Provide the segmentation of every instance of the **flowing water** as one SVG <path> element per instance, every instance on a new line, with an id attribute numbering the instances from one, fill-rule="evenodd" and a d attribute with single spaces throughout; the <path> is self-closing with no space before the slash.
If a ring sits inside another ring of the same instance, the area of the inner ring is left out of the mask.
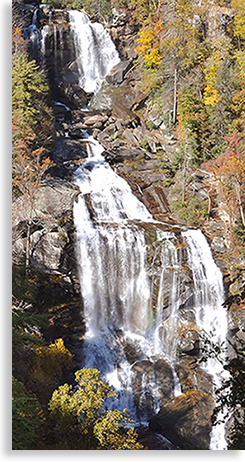
<path id="1" fill-rule="evenodd" d="M 222 276 L 213 259 L 208 243 L 200 230 L 185 229 L 177 236 L 174 231 L 164 231 L 154 219 L 146 208 L 132 193 L 129 185 L 112 170 L 102 157 L 103 148 L 92 137 L 88 137 L 88 158 L 74 175 L 74 182 L 79 186 L 81 193 L 78 200 L 74 205 L 74 221 L 77 232 L 77 254 L 86 328 L 83 356 L 83 364 L 87 367 L 96 367 L 118 392 L 119 400 L 116 404 L 119 409 L 129 408 L 133 419 L 138 423 L 146 423 L 150 417 L 158 412 L 165 395 L 166 377 L 170 378 L 171 384 L 170 389 L 172 398 L 182 394 L 181 384 L 176 371 L 178 359 L 179 336 L 178 332 L 181 322 L 181 310 L 185 296 L 192 300 L 192 319 L 201 333 L 212 337 L 212 341 L 221 344 L 225 341 L 227 329 L 226 313 L 223 307 L 223 287 Z M 98 92 L 105 77 L 113 66 L 119 62 L 118 54 L 108 34 L 100 24 L 91 24 L 84 13 L 74 11 L 69 13 L 74 36 L 81 86 L 87 91 Z M 212 379 L 214 387 L 219 385 L 222 368 L 217 360 L 213 358 L 204 363 L 203 369 Z M 210 449 L 226 449 L 224 426 L 214 428 L 211 434 Z M 155 227 L 154 258 L 150 258 L 145 229 L 146 225 Z M 186 265 L 191 275 L 192 285 L 188 290 L 182 280 Z M 155 264 L 158 259 L 158 274 L 153 277 Z"/>
<path id="2" fill-rule="evenodd" d="M 153 298 L 148 251 L 149 247 L 146 243 L 144 225 L 159 225 L 144 206 L 132 193 L 128 184 L 114 172 L 101 156 L 101 147 L 97 142 L 89 140 L 89 157 L 75 173 L 74 182 L 79 186 L 81 193 L 78 200 L 74 205 L 74 221 L 77 232 L 77 256 L 87 332 L 85 337 L 83 362 L 86 367 L 95 367 L 101 370 L 102 374 L 116 389 L 120 396 L 116 407 L 129 409 L 133 418 L 139 423 L 144 423 L 159 410 L 164 396 L 164 386 L 159 368 L 159 363 L 164 369 L 168 363 L 172 382 L 172 397 L 181 395 L 181 386 L 175 368 L 178 358 L 178 329 L 180 320 L 181 288 L 181 269 L 183 265 L 183 253 L 179 250 L 175 233 L 158 229 L 156 233 L 156 241 L 161 268 L 159 276 L 157 301 L 153 310 Z M 205 237 L 200 230 L 186 229 L 180 232 L 187 251 L 187 259 L 193 282 L 193 308 L 196 326 L 204 333 L 211 335 L 214 342 L 222 343 L 225 339 L 227 327 L 225 311 L 222 306 L 223 298 L 222 276 L 214 261 Z M 216 385 L 218 384 L 219 364 L 215 359 L 210 359 L 204 367 Z M 225 449 L 223 429 L 212 433 L 211 449 Z M 166 286 L 168 286 L 168 316 L 165 310 Z M 126 351 L 130 345 L 131 355 Z"/>
<path id="3" fill-rule="evenodd" d="M 72 33 L 74 37 L 74 41 L 77 59 L 77 64 L 80 76 L 79 85 L 87 92 L 97 93 L 101 87 L 103 81 L 113 66 L 120 62 L 119 56 L 115 46 L 112 41 L 109 34 L 105 29 L 101 23 L 91 23 L 86 15 L 82 12 L 74 10 L 69 12 Z"/>

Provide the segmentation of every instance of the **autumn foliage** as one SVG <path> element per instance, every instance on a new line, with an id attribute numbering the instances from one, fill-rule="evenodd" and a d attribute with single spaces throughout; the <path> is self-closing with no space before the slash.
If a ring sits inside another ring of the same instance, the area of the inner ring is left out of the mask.
<path id="1" fill-rule="evenodd" d="M 235 132 L 230 136 L 225 136 L 224 140 L 226 144 L 226 148 L 223 154 L 218 157 L 214 161 L 210 161 L 203 166 L 213 173 L 219 184 L 221 195 L 227 206 L 228 212 L 231 218 L 231 222 L 234 221 L 237 215 L 237 209 L 239 211 L 243 226 L 245 227 L 244 207 L 245 205 L 245 156 L 244 139 Z"/>

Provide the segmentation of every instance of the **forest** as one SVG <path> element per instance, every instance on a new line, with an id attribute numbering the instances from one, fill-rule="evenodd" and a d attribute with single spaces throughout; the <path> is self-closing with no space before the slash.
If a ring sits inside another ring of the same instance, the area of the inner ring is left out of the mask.
<path id="1" fill-rule="evenodd" d="M 57 10 L 85 10 L 88 15 L 105 25 L 111 22 L 116 11 L 125 15 L 128 20 L 137 24 L 138 30 L 135 51 L 137 57 L 133 64 L 141 76 L 141 87 L 150 105 L 161 118 L 161 131 L 173 140 L 175 148 L 170 152 L 161 149 L 156 155 L 171 210 L 176 221 L 200 228 L 209 237 L 210 225 L 219 219 L 223 220 L 222 237 L 227 250 L 216 257 L 222 261 L 226 286 L 225 308 L 232 313 L 239 312 L 244 322 L 245 266 L 245 2 L 240 0 L 124 0 L 48 0 L 43 3 Z M 77 360 L 72 343 L 64 325 L 56 329 L 53 342 L 52 327 L 60 309 L 77 309 L 81 297 L 76 294 L 70 299 L 65 291 L 60 290 L 60 275 L 41 273 L 31 264 L 30 235 L 40 224 L 33 221 L 35 193 L 45 179 L 52 174 L 55 164 L 52 155 L 57 139 L 55 117 L 53 112 L 51 88 L 47 70 L 30 56 L 30 43 L 24 37 L 25 24 L 21 13 L 22 5 L 27 6 L 32 3 L 41 8 L 42 3 L 12 0 L 12 122 L 13 144 L 12 161 L 13 203 L 24 196 L 29 208 L 24 228 L 19 228 L 26 240 L 25 255 L 21 261 L 13 257 L 13 303 L 12 307 L 13 377 L 12 381 L 13 401 L 13 450 L 40 449 L 140 450 L 151 449 L 141 443 L 128 411 L 106 410 L 104 403 L 108 398 L 116 396 L 115 389 L 101 379 L 98 369 L 77 369 Z M 228 449 L 244 449 L 244 338 L 234 336 L 230 344 L 233 354 L 224 366 L 231 374 L 217 392 L 217 405 L 211 417 L 215 425 L 219 409 L 225 409 L 231 418 Z M 193 188 L 193 175 L 197 172 L 204 173 L 205 196 L 201 199 L 197 197 Z M 160 130 L 151 119 L 145 121 L 148 132 Z M 147 141 L 141 145 L 147 151 L 149 147 Z M 211 352 L 221 353 L 211 344 Z M 61 223 L 72 228 L 71 222 Z"/>

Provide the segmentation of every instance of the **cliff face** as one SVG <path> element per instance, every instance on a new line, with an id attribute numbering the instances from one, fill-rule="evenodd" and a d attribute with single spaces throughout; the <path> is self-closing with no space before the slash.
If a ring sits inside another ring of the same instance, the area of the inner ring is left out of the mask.
<path id="1" fill-rule="evenodd" d="M 177 150 L 177 141 L 166 125 L 166 113 L 160 112 L 147 93 L 142 90 L 142 77 L 140 69 L 137 65 L 136 42 L 139 25 L 135 20 L 128 21 L 127 15 L 115 18 L 113 24 L 107 24 L 107 28 L 118 50 L 121 61 L 111 70 L 99 93 L 95 95 L 86 93 L 79 85 L 78 69 L 74 44 L 68 12 L 64 10 L 55 10 L 45 7 L 37 10 L 35 27 L 43 31 L 40 40 L 32 43 L 30 24 L 32 20 L 34 8 L 26 5 L 21 13 L 26 26 L 26 35 L 30 40 L 30 51 L 46 70 L 51 88 L 56 131 L 56 145 L 52 156 L 55 165 L 50 171 L 50 177 L 37 192 L 34 222 L 39 223 L 31 228 L 31 262 L 46 271 L 60 272 L 71 292 L 78 292 L 74 251 L 75 237 L 72 221 L 72 210 L 76 192 L 71 180 L 74 171 L 87 155 L 87 149 L 82 129 L 93 136 L 104 148 L 103 156 L 130 185 L 133 192 L 147 207 L 156 219 L 177 223 L 171 207 L 175 192 L 168 185 L 172 180 L 166 169 L 168 160 Z M 218 262 L 225 275 L 227 270 L 223 257 L 230 248 L 230 241 L 225 237 L 226 219 L 221 210 L 216 216 L 205 224 L 205 231 Z M 18 212 L 22 209 L 25 198 L 17 200 L 13 207 L 14 227 L 14 242 L 13 249 L 14 259 L 19 260 L 24 256 L 26 245 L 26 218 Z M 194 195 L 197 201 L 208 200 L 208 176 L 205 172 L 198 170 L 192 176 L 187 186 Z M 231 11 L 223 8 L 212 8 L 210 12 L 209 33 L 221 33 L 231 19 Z M 238 328 L 240 321 L 231 320 L 231 329 Z M 67 201 L 62 209 L 63 198 Z"/>
<path id="2" fill-rule="evenodd" d="M 37 11 L 35 23 L 25 29 L 26 39 L 30 41 L 30 52 L 46 70 L 51 88 L 57 140 L 52 157 L 55 166 L 50 169 L 49 177 L 36 192 L 35 202 L 30 212 L 25 197 L 16 200 L 13 206 L 13 217 L 14 239 L 13 249 L 14 261 L 20 261 L 24 256 L 26 248 L 26 228 L 30 213 L 32 222 L 37 224 L 31 226 L 31 250 L 30 261 L 38 268 L 47 271 L 60 273 L 68 286 L 71 285 L 71 292 L 77 292 L 74 251 L 74 231 L 72 227 L 72 208 L 77 192 L 71 180 L 74 171 L 87 155 L 87 144 L 83 138 L 83 130 L 98 140 L 105 150 L 103 154 L 105 158 L 129 183 L 134 193 L 148 208 L 156 218 L 172 220 L 169 214 L 170 210 L 162 183 L 163 176 L 158 166 L 158 155 L 168 146 L 171 150 L 174 141 L 168 137 L 162 136 L 159 130 L 150 132 L 146 127 L 145 122 L 150 116 L 154 119 L 155 113 L 145 105 L 148 96 L 140 90 L 141 74 L 135 67 L 135 41 L 139 25 L 133 22 L 128 25 L 127 17 L 108 28 L 114 38 L 120 52 L 121 62 L 111 70 L 101 90 L 96 96 L 87 93 L 79 86 L 77 63 L 68 12 L 61 10 L 53 10 L 43 7 Z M 24 8 L 26 22 L 31 20 L 31 8 Z M 37 42 L 31 37 L 34 26 L 36 36 L 42 29 L 42 35 Z M 137 108 L 144 106 L 145 116 L 138 115 Z M 158 127 L 162 120 L 158 119 L 155 126 Z M 88 105 L 89 110 L 83 108 Z M 22 208 L 26 213 L 22 214 Z"/>

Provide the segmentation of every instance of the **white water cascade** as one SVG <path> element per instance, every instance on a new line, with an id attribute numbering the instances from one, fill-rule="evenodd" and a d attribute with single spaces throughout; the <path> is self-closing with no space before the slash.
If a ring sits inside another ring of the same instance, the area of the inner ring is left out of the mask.
<path id="1" fill-rule="evenodd" d="M 74 38 L 77 64 L 80 78 L 79 79 L 79 85 L 87 92 L 98 93 L 104 79 L 114 65 L 118 64 L 120 60 L 117 50 L 111 39 L 110 35 L 100 23 L 91 23 L 88 17 L 83 12 L 74 10 L 69 12 L 71 27 Z"/>
<path id="2" fill-rule="evenodd" d="M 193 274 L 195 290 L 195 302 L 197 322 L 203 332 L 210 336 L 214 344 L 222 346 L 226 343 L 226 338 L 228 326 L 227 317 L 225 315 L 223 306 L 224 298 L 223 280 L 222 273 L 213 261 L 211 251 L 204 236 L 200 230 L 196 230 L 194 235 L 193 230 L 183 233 L 188 245 L 188 252 Z M 221 379 L 227 377 L 227 373 L 223 370 L 221 359 L 225 359 L 221 352 L 219 360 L 214 357 L 208 358 L 203 368 L 208 372 L 213 379 L 213 386 L 214 390 L 220 387 L 222 383 Z M 225 425 L 219 424 L 213 428 L 211 435 L 210 449 L 218 450 L 219 449 L 226 449 L 227 445 L 225 437 Z"/>
<path id="3" fill-rule="evenodd" d="M 167 226 L 156 221 L 141 202 L 133 195 L 127 182 L 118 176 L 103 159 L 103 149 L 92 137 L 88 137 L 88 158 L 74 173 L 74 182 L 82 191 L 74 205 L 74 222 L 77 233 L 77 255 L 86 332 L 81 360 L 82 367 L 96 367 L 117 391 L 119 399 L 115 406 L 120 409 L 128 408 L 135 422 L 143 424 L 159 411 L 168 391 L 168 399 L 181 395 L 182 391 L 178 373 L 180 342 L 179 330 L 185 325 L 188 331 L 189 315 L 198 332 L 212 336 L 212 340 L 220 344 L 225 340 L 227 327 L 226 312 L 222 306 L 223 298 L 222 276 L 215 263 L 206 240 L 201 231 L 184 229 Z M 90 24 L 85 14 L 75 11 L 69 13 L 73 32 L 80 78 L 79 84 L 88 92 L 98 92 L 105 77 L 113 66 L 119 62 L 119 57 L 109 35 L 100 24 Z M 203 368 L 215 387 L 219 385 L 222 369 L 216 360 L 210 359 Z M 211 434 L 210 449 L 225 449 L 224 427 L 214 428 Z M 149 230 L 154 236 L 152 244 L 146 234 Z M 189 310 L 187 300 L 191 306 Z"/>
<path id="4" fill-rule="evenodd" d="M 149 274 L 148 247 L 145 240 L 144 226 L 158 227 L 159 223 L 155 221 L 145 207 L 132 193 L 128 184 L 113 171 L 101 156 L 101 146 L 96 142 L 89 139 L 89 157 L 75 173 L 74 182 L 79 186 L 81 193 L 74 207 L 74 221 L 77 232 L 77 255 L 80 274 L 80 281 L 87 332 L 84 340 L 83 363 L 86 367 L 95 367 L 101 370 L 102 374 L 116 389 L 119 395 L 118 407 L 130 409 L 132 416 L 136 422 L 146 423 L 150 416 L 156 414 L 160 408 L 165 389 L 158 368 L 168 364 L 172 375 L 172 397 L 181 395 L 181 387 L 175 368 L 177 362 L 178 332 L 181 311 L 180 280 L 182 264 L 182 254 L 179 250 L 174 232 L 160 230 L 156 231 L 156 242 L 160 250 L 159 254 L 161 266 L 156 307 L 153 310 L 153 296 Z M 220 343 L 225 339 L 227 326 L 225 311 L 222 306 L 223 298 L 222 276 L 213 259 L 207 242 L 200 230 L 182 230 L 181 235 L 187 247 L 188 263 L 194 283 L 193 292 L 193 307 L 196 326 Z M 218 375 L 221 371 L 217 367 L 218 362 L 210 359 L 205 367 L 216 386 L 218 383 Z M 210 449 L 225 449 L 225 441 L 222 435 L 223 429 L 218 434 L 214 428 Z M 168 287 L 168 316 L 163 307 L 166 296 L 166 283 Z M 127 351 L 128 345 L 133 352 L 132 358 Z"/>

